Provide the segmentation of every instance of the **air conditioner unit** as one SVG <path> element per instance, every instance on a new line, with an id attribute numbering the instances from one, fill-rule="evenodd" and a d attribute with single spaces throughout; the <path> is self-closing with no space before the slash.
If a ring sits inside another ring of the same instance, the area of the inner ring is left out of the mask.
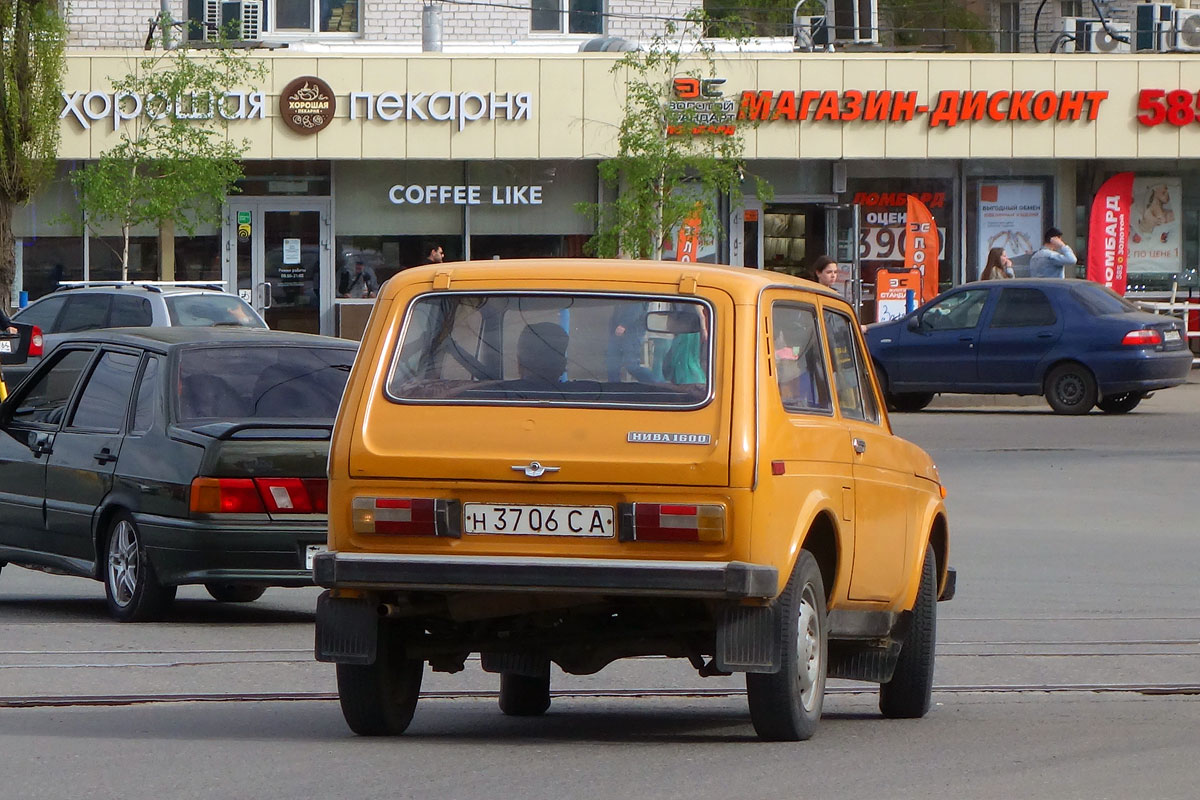
<path id="1" fill-rule="evenodd" d="M 1137 51 L 1165 52 L 1171 48 L 1176 7 L 1170 3 L 1156 2 L 1158 3 L 1141 3 L 1134 6 L 1134 26 L 1133 49 Z"/>
<path id="2" fill-rule="evenodd" d="M 1115 22 L 1087 21 L 1083 29 L 1082 38 L 1077 32 L 1076 39 L 1076 52 L 1103 53 L 1131 53 L 1132 27 L 1129 22 Z"/>
<path id="3" fill-rule="evenodd" d="M 829 46 L 829 28 L 825 16 L 794 16 L 793 21 L 795 51 L 805 51 L 824 50 Z"/>
<path id="4" fill-rule="evenodd" d="M 1178 9 L 1175 14 L 1174 27 L 1174 41 L 1173 45 L 1175 50 L 1187 52 L 1200 52 L 1200 10 L 1190 10 Z"/>
<path id="5" fill-rule="evenodd" d="M 257 40 L 261 38 L 263 26 L 263 0 L 205 0 L 205 16 L 204 20 L 207 39 L 211 41 L 223 37 L 230 39 Z"/>
<path id="6" fill-rule="evenodd" d="M 1061 22 L 1061 32 L 1052 45 L 1051 52 L 1058 52 L 1067 53 L 1084 51 L 1084 37 L 1080 32 L 1086 30 L 1085 23 L 1096 21 L 1090 19 L 1074 17 L 1062 17 Z"/>

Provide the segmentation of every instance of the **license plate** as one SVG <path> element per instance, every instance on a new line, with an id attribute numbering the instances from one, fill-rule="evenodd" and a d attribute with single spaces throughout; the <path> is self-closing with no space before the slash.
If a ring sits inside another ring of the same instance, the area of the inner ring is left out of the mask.
<path id="1" fill-rule="evenodd" d="M 470 534 L 534 535 L 588 537 L 613 537 L 615 530 L 615 515 L 613 506 L 510 505 L 496 505 L 467 502 L 464 506 L 464 532 Z"/>
<path id="2" fill-rule="evenodd" d="M 327 545 L 321 544 L 319 545 L 307 545 L 305 551 L 305 569 L 312 570 L 314 565 L 314 558 L 317 554 L 324 553 L 328 551 Z"/>
<path id="3" fill-rule="evenodd" d="M 10 340 L 4 339 L 0 339 L 0 353 L 13 353 Z"/>
<path id="4" fill-rule="evenodd" d="M 1170 342 L 1173 341 L 1179 341 L 1181 337 L 1180 332 L 1176 329 L 1170 329 L 1164 332 L 1164 341 Z"/>

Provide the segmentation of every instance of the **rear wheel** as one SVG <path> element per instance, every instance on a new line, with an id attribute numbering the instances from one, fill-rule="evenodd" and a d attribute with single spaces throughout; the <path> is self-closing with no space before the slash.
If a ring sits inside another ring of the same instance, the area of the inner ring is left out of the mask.
<path id="1" fill-rule="evenodd" d="M 1139 392 L 1130 392 L 1106 396 L 1097 402 L 1097 406 L 1104 412 L 1112 414 L 1121 414 L 1130 412 L 1139 405 L 1146 395 Z"/>
<path id="2" fill-rule="evenodd" d="M 934 397 L 934 393 L 896 393 L 887 396 L 887 401 L 891 410 L 902 412 L 914 412 L 922 410 L 930 404 Z"/>
<path id="3" fill-rule="evenodd" d="M 802 550 L 788 584 L 778 601 L 775 636 L 781 640 L 781 669 L 775 674 L 747 673 L 746 681 L 750 714 L 756 732 L 761 739 L 772 741 L 801 741 L 811 738 L 821 717 L 828 659 L 825 592 L 817 562 L 810 552 Z"/>
<path id="4" fill-rule="evenodd" d="M 381 627 L 375 663 L 368 665 L 338 664 L 336 670 L 340 704 L 346 723 L 354 733 L 364 736 L 393 736 L 403 734 L 411 722 L 419 696 L 425 662 L 405 657 L 403 639 L 393 631 Z"/>
<path id="5" fill-rule="evenodd" d="M 1080 364 L 1070 363 L 1060 365 L 1051 370 L 1045 379 L 1044 392 L 1047 402 L 1057 414 L 1080 415 L 1088 413 L 1096 403 L 1097 395 L 1097 388 L 1095 380 L 1090 371 Z"/>
<path id="6" fill-rule="evenodd" d="M 267 587 L 251 584 L 204 583 L 204 587 L 215 600 L 222 602 L 245 603 L 255 601 L 264 594 Z"/>
<path id="7" fill-rule="evenodd" d="M 177 587 L 161 585 L 155 576 L 144 547 L 137 525 L 129 514 L 121 511 L 112 520 L 106 542 L 106 561 L 104 575 L 107 603 L 110 614 L 119 621 L 145 621 L 159 618 L 175 598 Z"/>
<path id="8" fill-rule="evenodd" d="M 551 702 L 549 677 L 533 677 L 504 671 L 501 675 L 499 706 L 503 713 L 510 716 L 540 716 L 548 710 Z"/>
<path id="9" fill-rule="evenodd" d="M 931 703 L 936 637 L 937 573 L 936 558 L 932 547 L 927 547 L 920 586 L 912 612 L 911 628 L 904 642 L 891 680 L 881 685 L 879 699 L 880 712 L 887 718 L 920 718 L 926 714 Z"/>

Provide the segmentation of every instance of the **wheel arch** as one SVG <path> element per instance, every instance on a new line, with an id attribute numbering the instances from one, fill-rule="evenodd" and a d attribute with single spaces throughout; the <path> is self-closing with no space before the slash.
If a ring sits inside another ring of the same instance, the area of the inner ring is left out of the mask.
<path id="1" fill-rule="evenodd" d="M 839 580 L 844 577 L 841 573 L 841 545 L 837 523 L 831 511 L 823 509 L 810 522 L 797 550 L 789 571 L 795 568 L 795 562 L 801 550 L 810 552 L 816 561 L 824 584 L 827 604 L 841 591 L 843 595 L 847 587 L 836 586 Z"/>
<path id="2" fill-rule="evenodd" d="M 1044 364 L 1038 377 L 1038 383 L 1043 395 L 1046 393 L 1046 381 L 1049 374 L 1059 367 L 1066 365 L 1076 365 L 1088 371 L 1097 386 L 1098 396 L 1100 392 L 1100 386 L 1095 369 L 1085 362 L 1075 357 L 1061 356 L 1053 360 L 1049 360 Z"/>
<path id="3" fill-rule="evenodd" d="M 103 575 L 109 530 L 113 520 L 119 513 L 133 514 L 128 502 L 116 495 L 111 494 L 102 501 L 95 514 L 92 535 L 92 540 L 95 557 L 93 563 L 93 576 L 98 580 L 103 580 Z"/>

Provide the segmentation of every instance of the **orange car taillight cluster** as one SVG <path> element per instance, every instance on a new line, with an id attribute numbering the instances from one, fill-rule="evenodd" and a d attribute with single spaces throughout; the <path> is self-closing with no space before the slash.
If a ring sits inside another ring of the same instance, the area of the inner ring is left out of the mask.
<path id="1" fill-rule="evenodd" d="M 194 478 L 191 485 L 190 510 L 196 513 L 244 513 L 307 514 L 327 512 L 327 480 L 322 478 L 208 478 Z"/>
<path id="2" fill-rule="evenodd" d="M 426 498 L 403 498 L 357 497 L 352 500 L 352 526 L 355 533 L 416 536 L 440 536 L 457 538 L 461 536 L 461 505 L 458 501 Z"/>
<path id="3" fill-rule="evenodd" d="M 723 506 L 702 504 L 675 504 L 634 503 L 621 505 L 619 535 L 620 541 L 652 541 L 719 542 L 725 539 L 725 511 Z"/>

